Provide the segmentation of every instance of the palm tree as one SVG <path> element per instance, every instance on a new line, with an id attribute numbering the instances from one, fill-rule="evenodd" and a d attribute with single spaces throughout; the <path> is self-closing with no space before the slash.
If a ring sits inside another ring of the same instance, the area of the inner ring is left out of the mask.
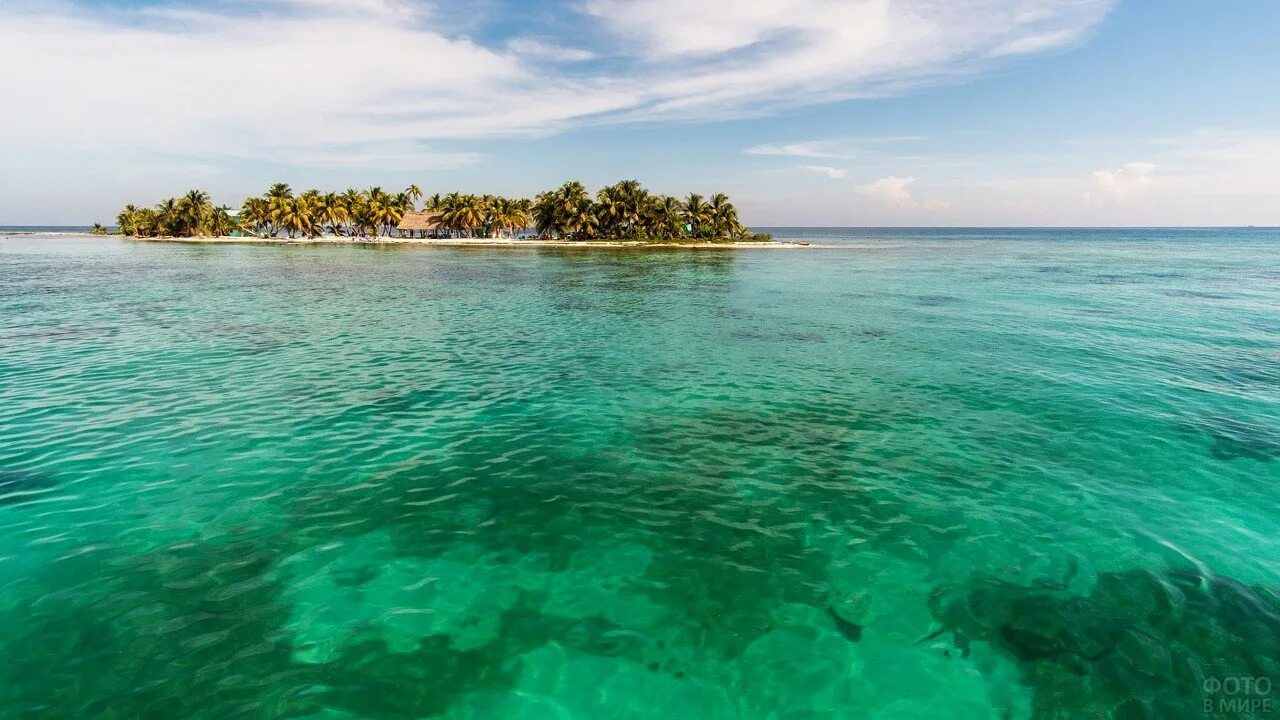
<path id="1" fill-rule="evenodd" d="M 599 227 L 604 234 L 610 237 L 631 239 L 637 237 L 641 230 L 641 220 L 649 196 L 637 180 L 623 180 L 613 185 L 601 189 L 597 194 L 596 210 Z"/>
<path id="2" fill-rule="evenodd" d="M 500 197 L 486 194 L 477 196 L 477 208 L 480 220 L 477 226 L 476 237 L 493 237 L 498 224 L 497 219 L 500 211 L 499 204 Z"/>
<path id="3" fill-rule="evenodd" d="M 683 237 L 685 233 L 686 217 L 684 207 L 680 200 L 670 195 L 664 195 L 651 198 L 647 206 L 643 222 L 645 233 L 654 239 L 671 240 Z"/>
<path id="4" fill-rule="evenodd" d="M 531 204 L 527 199 L 510 199 L 498 197 L 494 199 L 492 222 L 498 233 L 498 237 L 514 237 L 517 232 L 526 228 L 532 223 Z"/>
<path id="5" fill-rule="evenodd" d="M 269 201 L 265 198 L 251 197 L 246 199 L 242 205 L 240 213 L 241 222 L 246 231 L 266 237 L 274 237 L 278 231 L 274 225 Z"/>
<path id="6" fill-rule="evenodd" d="M 385 213 L 388 234 L 390 234 L 390 230 L 397 227 L 403 219 L 405 214 L 414 210 L 415 205 L 415 201 L 410 192 L 406 191 L 395 195 L 387 206 Z"/>
<path id="7" fill-rule="evenodd" d="M 272 230 L 269 234 L 273 236 L 282 230 L 286 230 L 284 218 L 293 214 L 294 208 L 292 207 L 294 196 L 292 188 L 287 183 L 275 183 L 268 190 L 264 196 L 269 229 Z"/>
<path id="8" fill-rule="evenodd" d="M 488 221 L 490 213 L 488 203 L 484 198 L 474 195 L 463 195 L 460 203 L 453 208 L 454 227 L 472 237 L 478 237 Z"/>
<path id="9" fill-rule="evenodd" d="M 336 193 L 331 192 L 320 197 L 314 210 L 317 224 L 321 226 L 327 225 L 331 234 L 335 236 L 344 236 L 344 227 L 351 215 L 345 199 Z"/>
<path id="10" fill-rule="evenodd" d="M 133 237 L 154 237 L 159 233 L 159 227 L 156 212 L 149 208 L 138 208 L 130 204 L 117 216 L 117 223 L 122 234 Z"/>
<path id="11" fill-rule="evenodd" d="M 304 197 L 279 198 L 271 215 L 281 229 L 285 230 L 291 239 L 299 235 L 310 237 L 314 235 L 314 224 L 308 198 Z"/>
<path id="12" fill-rule="evenodd" d="M 319 190 L 310 189 L 298 196 L 297 201 L 299 205 L 298 212 L 306 218 L 300 227 L 300 232 L 310 238 L 316 237 L 323 232 L 323 226 L 319 218 L 319 211 L 322 206 L 324 196 Z"/>
<path id="13" fill-rule="evenodd" d="M 703 237 L 710 229 L 711 213 L 702 196 L 691 192 L 687 197 L 684 204 L 687 226 L 691 234 L 695 237 Z"/>
<path id="14" fill-rule="evenodd" d="M 368 194 L 354 189 L 348 189 L 343 195 L 343 200 L 347 210 L 352 236 L 365 237 L 371 232 L 376 234 L 377 222 L 375 210 Z"/>
<path id="15" fill-rule="evenodd" d="M 564 231 L 570 238 L 578 240 L 588 240 L 597 236 L 599 228 L 598 220 L 590 200 L 589 199 L 572 207 L 564 214 L 563 223 Z"/>
<path id="16" fill-rule="evenodd" d="M 725 193 L 716 193 L 711 198 L 707 206 L 713 238 L 727 240 L 737 238 L 742 234 L 744 229 L 738 220 L 737 211 Z"/>
<path id="17" fill-rule="evenodd" d="M 178 212 L 178 201 L 174 198 L 168 198 L 157 204 L 155 211 L 157 218 L 157 232 L 174 237 L 180 234 L 181 228 Z"/>
<path id="18" fill-rule="evenodd" d="M 451 233 L 461 237 L 471 233 L 473 228 L 484 222 L 484 211 L 480 205 L 480 201 L 475 195 L 464 195 L 460 192 L 450 192 L 439 200 L 440 222 Z"/>
<path id="19" fill-rule="evenodd" d="M 117 215 L 116 222 L 117 226 L 121 233 L 127 236 L 140 236 L 139 219 L 139 209 L 132 204 L 127 204 L 123 210 Z"/>
<path id="20" fill-rule="evenodd" d="M 209 194 L 203 191 L 193 189 L 177 201 L 175 209 L 176 213 L 174 220 L 175 227 L 180 229 L 179 234 L 190 237 L 205 234 L 209 220 L 209 216 L 213 209 Z"/>
<path id="21" fill-rule="evenodd" d="M 539 235 L 561 237 L 578 240 L 587 239 L 593 235 L 598 227 L 598 221 L 594 211 L 593 202 L 584 185 L 576 181 L 569 181 L 556 190 L 541 193 L 537 196 L 533 208 L 533 218 Z"/>
<path id="22" fill-rule="evenodd" d="M 389 208 L 396 200 L 378 185 L 369 189 L 366 194 L 367 200 L 368 219 L 372 224 L 375 235 L 389 234 Z"/>
<path id="23" fill-rule="evenodd" d="M 511 216 L 509 218 L 511 228 L 513 232 L 513 237 L 516 232 L 526 230 L 534 224 L 533 211 L 533 202 L 527 198 L 520 198 L 514 202 Z"/>
<path id="24" fill-rule="evenodd" d="M 210 213 L 208 228 L 212 236 L 219 237 L 230 234 L 237 229 L 237 225 L 232 217 L 229 206 L 223 205 L 212 209 Z"/>

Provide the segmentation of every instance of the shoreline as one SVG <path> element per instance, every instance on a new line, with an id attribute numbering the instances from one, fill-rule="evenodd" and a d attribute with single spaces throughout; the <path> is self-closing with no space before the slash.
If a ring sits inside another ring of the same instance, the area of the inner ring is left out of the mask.
<path id="1" fill-rule="evenodd" d="M 357 238 L 330 236 L 311 238 L 215 237 L 133 237 L 111 236 L 127 241 L 194 244 L 316 245 L 384 245 L 438 247 L 494 247 L 647 249 L 653 248 L 715 249 L 794 248 L 814 246 L 806 242 L 680 242 L 603 240 L 583 241 L 526 239 L 462 238 L 433 239 L 388 237 L 374 238 Z"/>

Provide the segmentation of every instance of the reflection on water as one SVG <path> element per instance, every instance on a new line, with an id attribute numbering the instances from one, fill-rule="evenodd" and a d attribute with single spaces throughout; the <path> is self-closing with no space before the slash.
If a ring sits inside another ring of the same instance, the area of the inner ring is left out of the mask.
<path id="1" fill-rule="evenodd" d="M 655 251 L 194 247 L 79 239 L 0 238 L 0 623 L 0 717 L 400 718 L 405 717 L 920 718 L 1205 717 L 1206 682 L 1227 677 L 1280 679 L 1280 575 L 1275 564 L 1280 396 L 1268 368 L 1280 349 L 1279 286 L 1257 273 L 1256 257 L 1277 240 L 1261 232 L 1098 233 L 826 231 L 816 240 L 879 243 L 874 250 Z"/>

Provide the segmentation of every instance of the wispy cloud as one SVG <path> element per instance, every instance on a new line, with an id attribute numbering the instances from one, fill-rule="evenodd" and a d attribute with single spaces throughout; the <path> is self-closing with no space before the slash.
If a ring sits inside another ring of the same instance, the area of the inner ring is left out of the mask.
<path id="1" fill-rule="evenodd" d="M 847 169 L 821 165 L 799 165 L 800 169 L 825 175 L 831 179 L 842 179 L 846 177 L 848 173 Z"/>
<path id="2" fill-rule="evenodd" d="M 552 61 L 577 63 L 589 61 L 599 56 L 594 52 L 576 47 L 562 45 L 555 42 L 537 38 L 519 37 L 508 42 L 507 47 L 515 55 L 526 58 L 544 58 Z"/>
<path id="3" fill-rule="evenodd" d="M 843 157 L 829 149 L 827 143 L 820 141 L 808 141 L 810 142 L 790 143 L 774 145 L 766 144 L 758 145 L 744 149 L 744 153 L 750 155 L 819 158 L 836 157 Z"/>
<path id="4" fill-rule="evenodd" d="M 814 140 L 773 144 L 760 144 L 746 148 L 743 152 L 748 155 L 816 158 L 852 158 L 867 155 L 874 147 L 921 141 L 927 139 L 922 136 L 886 136 L 884 137 L 866 137 Z"/>

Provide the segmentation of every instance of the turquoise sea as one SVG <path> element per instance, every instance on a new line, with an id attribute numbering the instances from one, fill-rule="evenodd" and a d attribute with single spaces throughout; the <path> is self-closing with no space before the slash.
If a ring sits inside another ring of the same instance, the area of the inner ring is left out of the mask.
<path id="1" fill-rule="evenodd" d="M 0 718 L 534 718 L 543 719 L 1280 718 L 1280 458 L 1280 230 L 916 230 L 772 229 L 779 239 L 806 239 L 827 247 L 746 251 L 204 246 L 38 235 L 0 237 Z"/>

